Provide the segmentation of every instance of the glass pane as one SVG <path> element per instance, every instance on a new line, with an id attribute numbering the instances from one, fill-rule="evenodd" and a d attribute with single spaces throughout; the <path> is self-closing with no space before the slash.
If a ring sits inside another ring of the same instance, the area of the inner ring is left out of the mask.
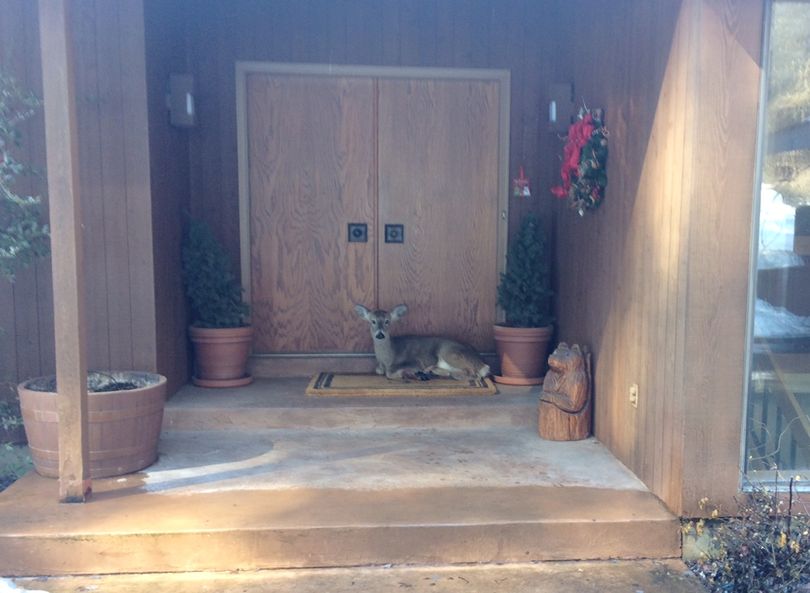
<path id="1" fill-rule="evenodd" d="M 750 476 L 776 469 L 793 475 L 810 471 L 810 34 L 810 3 L 775 0 L 772 4 L 767 93 L 764 127 L 754 325 L 749 384 L 748 421 L 746 444 L 746 468 Z"/>

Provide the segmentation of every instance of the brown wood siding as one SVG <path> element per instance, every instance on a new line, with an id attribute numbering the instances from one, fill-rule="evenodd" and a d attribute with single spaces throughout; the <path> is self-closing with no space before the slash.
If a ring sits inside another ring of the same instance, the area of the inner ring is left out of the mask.
<path id="1" fill-rule="evenodd" d="M 3 397 L 11 397 L 13 387 L 20 378 L 54 371 L 53 314 L 50 259 L 18 274 L 14 284 L 0 278 L 0 383 Z M 0 20 L 0 68 L 17 79 L 21 85 L 42 96 L 42 80 L 40 59 L 37 4 L 23 0 L 5 2 L 3 8 L 3 16 Z M 23 139 L 18 158 L 43 172 L 45 167 L 44 119 L 41 112 L 22 126 Z M 20 193 L 44 194 L 47 186 L 44 177 L 26 177 L 20 181 Z"/>
<path id="2" fill-rule="evenodd" d="M 532 180 L 536 198 L 510 198 L 510 228 L 514 229 L 525 212 L 531 210 L 547 213 L 550 205 L 548 193 L 555 154 L 541 151 L 541 146 L 558 146 L 558 139 L 545 131 L 543 118 L 546 84 L 558 58 L 551 53 L 557 8 L 534 0 L 507 0 L 500 2 L 457 0 L 348 0 L 344 2 L 321 0 L 298 2 L 221 2 L 217 0 L 195 0 L 188 4 L 189 60 L 198 88 L 198 109 L 200 124 L 191 138 L 191 179 L 192 213 L 210 222 L 232 255 L 235 268 L 239 267 L 239 236 L 235 72 L 235 61 L 261 61 L 366 65 L 509 69 L 512 73 L 510 163 L 510 176 L 521 163 Z"/>
<path id="3" fill-rule="evenodd" d="M 185 16 L 182 4 L 160 0 L 145 0 L 144 5 L 147 93 L 149 113 L 149 149 L 151 180 L 154 263 L 154 281 L 157 371 L 167 377 L 167 390 L 169 394 L 176 392 L 188 379 L 190 372 L 187 332 L 188 316 L 182 278 L 181 246 L 185 222 L 184 213 L 189 207 L 189 136 L 193 131 L 170 126 L 165 100 L 165 95 L 170 74 L 187 72 L 185 38 L 180 33 Z"/>
<path id="4" fill-rule="evenodd" d="M 88 337 L 88 365 L 92 368 L 107 368 L 155 370 L 155 335 L 151 240 L 151 207 L 148 183 L 148 141 L 146 119 L 143 31 L 140 0 L 113 2 L 78 0 L 72 5 L 71 22 L 75 44 L 76 98 L 79 133 L 80 184 L 83 207 Z M 0 365 L 2 380 L 10 383 L 54 371 L 53 336 L 53 310 L 49 263 L 49 259 L 20 274 L 13 286 L 0 280 L 0 296 L 4 304 L 0 340 L 3 355 Z M 26 0 L 6 0 L 0 22 L 0 65 L 26 87 L 42 95 L 37 6 Z M 25 127 L 24 159 L 38 168 L 45 170 L 45 139 L 41 112 Z M 24 181 L 33 191 L 47 194 L 44 178 Z"/>
<path id="5" fill-rule="evenodd" d="M 761 0 L 704 0 L 699 3 L 698 42 L 695 51 L 698 57 L 691 139 L 692 203 L 690 207 L 685 310 L 687 324 L 683 373 L 685 437 L 683 495 L 685 513 L 698 513 L 697 501 L 705 496 L 730 508 L 730 498 L 740 482 L 741 437 L 747 321 L 752 204 L 756 164 L 757 113 L 759 109 L 763 12 L 764 4 Z"/>
<path id="6" fill-rule="evenodd" d="M 558 53 L 570 51 L 578 93 L 591 104 L 605 107 L 610 136 L 609 186 L 606 201 L 599 213 L 580 218 L 570 211 L 556 211 L 556 264 L 560 337 L 591 344 L 595 352 L 595 433 L 600 439 L 674 510 L 693 513 L 703 495 L 724 503 L 738 490 L 749 242 L 759 75 L 758 60 L 762 18 L 760 1 L 720 2 L 693 0 L 608 4 L 592 0 L 571 2 Z M 639 384 L 640 402 L 637 409 L 630 406 L 628 391 L 632 383 Z M 589 39 L 588 43 L 565 43 L 574 39 Z M 588 13 L 587 22 L 575 18 Z"/>

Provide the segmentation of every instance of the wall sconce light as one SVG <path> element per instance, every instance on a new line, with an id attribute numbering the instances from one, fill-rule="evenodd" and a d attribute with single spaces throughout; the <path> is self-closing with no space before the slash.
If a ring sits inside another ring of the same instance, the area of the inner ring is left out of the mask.
<path id="1" fill-rule="evenodd" d="M 196 125 L 196 111 L 194 91 L 194 80 L 192 75 L 188 74 L 171 74 L 169 78 L 169 93 L 167 97 L 167 105 L 170 115 L 170 122 L 173 126 L 180 127 L 192 127 Z"/>
<path id="2" fill-rule="evenodd" d="M 572 83 L 552 83 L 549 87 L 548 117 L 549 131 L 562 134 L 567 132 L 575 113 L 574 92 L 574 88 Z"/>

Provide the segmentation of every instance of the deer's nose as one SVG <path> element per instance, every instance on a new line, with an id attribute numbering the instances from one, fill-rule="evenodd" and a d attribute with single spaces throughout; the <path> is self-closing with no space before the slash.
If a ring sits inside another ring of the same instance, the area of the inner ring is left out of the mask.
<path id="1" fill-rule="evenodd" d="M 383 332 L 382 331 L 378 331 L 375 335 L 375 339 L 381 340 L 385 338 L 385 336 Z"/>

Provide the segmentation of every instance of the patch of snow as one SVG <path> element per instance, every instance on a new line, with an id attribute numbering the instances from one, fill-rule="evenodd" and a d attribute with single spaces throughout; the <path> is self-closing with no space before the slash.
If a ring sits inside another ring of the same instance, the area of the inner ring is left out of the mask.
<path id="1" fill-rule="evenodd" d="M 781 194 L 767 184 L 761 185 L 760 205 L 758 263 L 758 269 L 770 269 L 803 266 L 804 260 L 793 252 L 795 217 L 795 207 L 785 203 Z"/>
<path id="2" fill-rule="evenodd" d="M 757 299 L 756 304 L 754 324 L 754 336 L 768 338 L 777 337 L 799 337 L 810 336 L 810 318 L 796 315 L 782 307 L 777 307 L 761 299 Z"/>
<path id="3" fill-rule="evenodd" d="M 4 578 L 0 578 L 0 593 L 19 593 L 23 592 L 30 593 L 47 593 L 46 591 L 40 590 L 27 589 L 17 586 L 14 582 L 9 579 Z"/>

